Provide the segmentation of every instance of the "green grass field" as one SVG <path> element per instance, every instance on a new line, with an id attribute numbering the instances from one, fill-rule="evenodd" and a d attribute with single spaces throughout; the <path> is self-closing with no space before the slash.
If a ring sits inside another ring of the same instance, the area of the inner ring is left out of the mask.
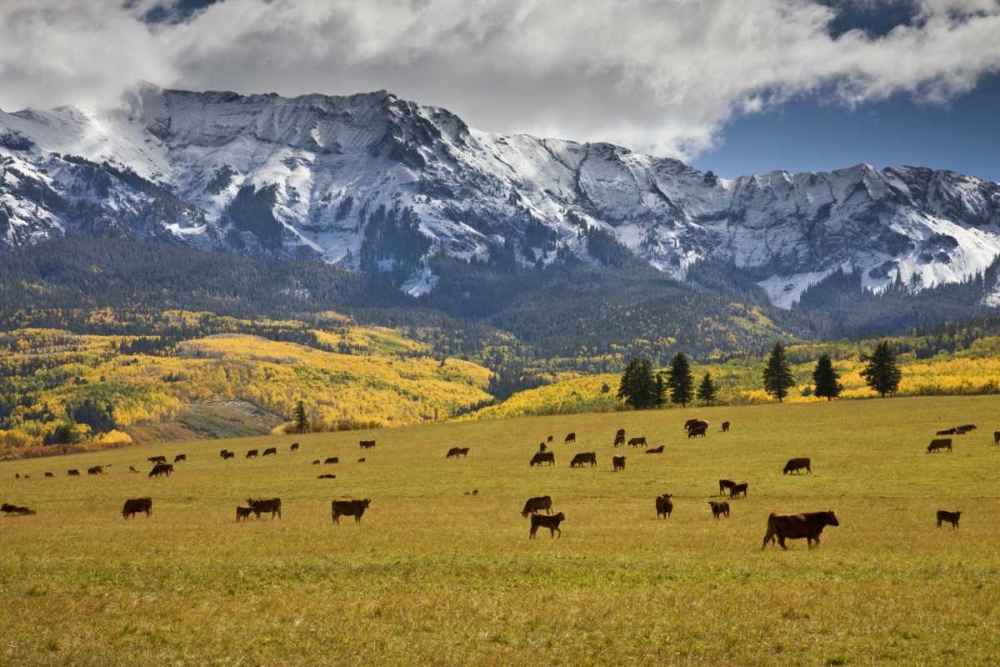
<path id="1" fill-rule="evenodd" d="M 0 501 L 32 506 L 38 516 L 0 519 L 0 665 L 551 665 L 995 665 L 1000 659 L 1000 556 L 1000 448 L 992 445 L 992 431 L 1000 426 L 1000 397 L 900 399 L 543 417 L 362 432 L 151 445 L 98 453 L 0 463 Z M 792 540 L 789 551 L 760 548 L 768 512 L 836 509 L 842 526 L 825 530 L 819 549 Z M 567 517 L 561 539 L 528 539 L 528 521 L 518 513 L 528 495 L 550 494 Z M 611 472 L 612 438 L 620 426 L 667 448 L 660 457 L 631 450 L 625 472 Z M 731 519 L 713 520 L 707 503 L 722 476 L 750 482 L 749 499 L 734 500 Z M 248 497 L 282 497 L 284 518 L 236 524 L 233 509 Z M 129 464 L 148 471 L 147 455 L 187 453 L 172 478 L 153 480 L 127 472 Z M 372 497 L 362 524 L 330 522 L 331 498 Z M 971 421 L 980 429 L 955 439 L 955 452 L 929 455 L 923 450 L 937 429 Z M 528 459 L 546 435 L 555 434 L 556 467 L 529 469 Z M 154 516 L 124 521 L 119 513 L 125 497 L 152 496 Z M 712 422 L 708 438 L 687 441 L 680 424 L 694 415 Z M 780 468 L 792 456 L 811 456 L 815 474 L 783 477 Z M 673 518 L 657 521 L 653 498 L 664 491 L 676 495 Z M 963 510 L 961 529 L 935 528 L 937 509 Z M 596 450 L 599 468 L 569 469 L 570 454 Z M 66 469 L 113 463 L 103 477 L 67 478 Z M 246 462 L 243 451 L 278 443 L 279 456 Z M 471 446 L 467 460 L 444 460 L 449 446 Z M 359 438 L 379 440 L 360 465 Z M 340 465 L 312 466 L 311 460 L 336 455 Z M 217 454 L 225 446 L 240 456 L 224 463 Z M 577 445 L 562 445 L 563 434 L 577 431 Z M 733 421 L 732 433 L 718 433 L 723 419 Z M 337 480 L 316 480 L 320 472 L 335 472 Z M 303 444 L 300 453 L 288 453 L 293 439 Z"/>

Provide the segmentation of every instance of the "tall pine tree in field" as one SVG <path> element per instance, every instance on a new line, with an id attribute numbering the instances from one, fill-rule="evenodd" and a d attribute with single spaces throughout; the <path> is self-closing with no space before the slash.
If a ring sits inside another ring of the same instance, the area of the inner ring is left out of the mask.
<path id="1" fill-rule="evenodd" d="M 828 400 L 838 398 L 842 390 L 842 387 L 839 381 L 839 374 L 833 366 L 829 354 L 823 354 L 818 360 L 815 368 L 813 372 L 814 389 L 813 394 L 818 397 L 822 397 Z"/>
<path id="2" fill-rule="evenodd" d="M 693 399 L 694 382 L 688 358 L 683 352 L 678 352 L 673 358 L 668 372 L 668 379 L 667 384 L 669 388 L 671 401 L 684 407 Z"/>
<path id="3" fill-rule="evenodd" d="M 902 374 L 897 364 L 895 348 L 887 341 L 882 341 L 877 346 L 873 354 L 862 358 L 867 363 L 860 373 L 870 388 L 879 393 L 881 397 L 895 393 L 898 389 Z"/>
<path id="4" fill-rule="evenodd" d="M 309 431 L 309 422 L 303 400 L 299 400 L 296 406 L 294 414 L 294 429 L 296 433 L 305 433 Z"/>
<path id="5" fill-rule="evenodd" d="M 717 388 L 709 372 L 706 372 L 697 390 L 697 398 L 705 404 L 710 405 L 715 402 L 717 394 Z"/>
<path id="6" fill-rule="evenodd" d="M 636 409 L 646 409 L 656 405 L 656 383 L 654 378 L 650 361 L 646 359 L 633 359 L 628 364 L 621 378 L 618 394 L 618 398 L 628 405 Z"/>
<path id="7" fill-rule="evenodd" d="M 662 373 L 657 373 L 655 380 L 654 401 L 655 407 L 661 407 L 666 403 L 667 397 L 667 387 Z"/>
<path id="8" fill-rule="evenodd" d="M 770 353 L 763 375 L 763 383 L 765 391 L 780 402 L 787 396 L 790 389 L 794 387 L 796 383 L 783 346 L 776 342 Z"/>

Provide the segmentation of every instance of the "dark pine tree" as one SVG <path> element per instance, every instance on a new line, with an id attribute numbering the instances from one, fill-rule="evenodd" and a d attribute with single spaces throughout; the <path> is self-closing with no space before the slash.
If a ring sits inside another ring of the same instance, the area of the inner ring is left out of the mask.
<path id="1" fill-rule="evenodd" d="M 717 397 L 717 388 L 709 372 L 706 372 L 701 381 L 697 390 L 697 398 L 708 406 L 714 403 Z"/>
<path id="2" fill-rule="evenodd" d="M 833 366 L 829 354 L 823 354 L 818 360 L 815 368 L 813 374 L 814 389 L 813 394 L 818 397 L 823 397 L 829 400 L 839 397 L 842 390 L 842 386 L 839 381 L 840 377 L 839 374 Z"/>
<path id="3" fill-rule="evenodd" d="M 296 406 L 294 414 L 294 428 L 296 433 L 305 433 L 309 431 L 310 426 L 303 400 L 299 400 Z"/>
<path id="4" fill-rule="evenodd" d="M 881 397 L 895 393 L 898 389 L 902 374 L 897 362 L 895 348 L 887 341 L 882 341 L 877 345 L 873 355 L 862 357 L 866 364 L 860 373 L 870 388 L 879 393 Z"/>
<path id="5" fill-rule="evenodd" d="M 667 402 L 667 387 L 662 373 L 657 373 L 655 380 L 655 389 L 654 387 L 655 394 L 654 399 L 655 407 L 661 407 Z"/>
<path id="6" fill-rule="evenodd" d="M 652 407 L 656 404 L 656 385 L 652 370 L 652 365 L 648 359 L 633 359 L 628 364 L 622 376 L 618 393 L 618 398 L 628 405 L 636 409 L 644 409 Z"/>
<path id="7" fill-rule="evenodd" d="M 694 393 L 694 382 L 688 358 L 683 352 L 679 352 L 673 357 L 668 373 L 668 384 L 671 401 L 684 407 L 692 400 Z"/>
<path id="8" fill-rule="evenodd" d="M 763 373 L 763 383 L 765 391 L 780 402 L 787 396 L 790 389 L 794 387 L 796 383 L 784 347 L 778 342 L 772 349 Z"/>

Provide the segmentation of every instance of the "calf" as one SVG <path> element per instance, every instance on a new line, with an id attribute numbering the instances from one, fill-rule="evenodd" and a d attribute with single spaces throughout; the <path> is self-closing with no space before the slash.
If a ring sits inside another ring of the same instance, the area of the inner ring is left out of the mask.
<path id="1" fill-rule="evenodd" d="M 445 458 L 451 458 L 466 457 L 468 453 L 469 449 L 468 447 L 463 448 L 455 447 L 451 447 L 448 451 Z"/>
<path id="2" fill-rule="evenodd" d="M 36 514 L 35 511 L 27 507 L 16 506 L 8 503 L 0 504 L 0 512 L 17 516 L 31 516 Z"/>
<path id="3" fill-rule="evenodd" d="M 182 462 L 186 462 L 187 461 L 186 454 L 179 454 L 177 455 L 176 455 L 173 462 L 176 464 L 177 463 Z"/>
<path id="4" fill-rule="evenodd" d="M 339 516 L 354 516 L 356 524 L 360 522 L 364 513 L 369 506 L 371 501 L 370 499 L 359 500 L 332 501 L 331 509 L 333 522 L 339 525 Z"/>
<path id="5" fill-rule="evenodd" d="M 174 470 L 173 464 L 160 463 L 155 465 L 148 475 L 150 478 L 155 477 L 165 476 L 169 477 Z"/>
<path id="6" fill-rule="evenodd" d="M 961 511 L 948 511 L 940 510 L 936 512 L 937 523 L 937 527 L 941 527 L 944 522 L 952 524 L 953 529 L 957 529 L 959 526 L 960 517 L 962 513 Z"/>
<path id="7" fill-rule="evenodd" d="M 544 463 L 551 465 L 555 465 L 555 457 L 553 452 L 537 452 L 532 458 L 529 464 L 529 467 L 540 466 Z"/>
<path id="8" fill-rule="evenodd" d="M 702 424 L 692 427 L 688 432 L 688 438 L 701 437 L 706 437 L 707 433 L 707 424 L 702 423 Z"/>
<path id="9" fill-rule="evenodd" d="M 623 471 L 626 465 L 626 456 L 612 456 L 613 468 L 614 472 Z"/>
<path id="10" fill-rule="evenodd" d="M 654 448 L 650 448 L 645 451 L 646 454 L 662 454 L 664 451 L 664 444 Z"/>
<path id="11" fill-rule="evenodd" d="M 948 451 L 952 451 L 952 438 L 942 438 L 940 439 L 933 439 L 926 449 L 927 453 L 935 453 L 943 449 Z"/>
<path id="12" fill-rule="evenodd" d="M 333 464 L 338 464 L 339 462 L 339 457 L 329 457 L 325 459 L 324 458 L 323 463 L 324 465 Z"/>
<path id="13" fill-rule="evenodd" d="M 721 427 L 722 432 L 729 432 L 730 430 L 730 423 L 729 421 L 726 421 L 722 422 Z"/>
<path id="14" fill-rule="evenodd" d="M 672 494 L 664 494 L 660 496 L 657 496 L 655 502 L 657 514 L 657 517 L 669 518 L 672 513 L 673 507 Z"/>
<path id="15" fill-rule="evenodd" d="M 748 483 L 744 482 L 744 483 L 735 484 L 730 490 L 730 498 L 737 498 L 741 495 L 745 498 L 747 497 Z"/>
<path id="16" fill-rule="evenodd" d="M 548 528 L 550 531 L 550 536 L 554 538 L 557 531 L 561 537 L 560 525 L 565 519 L 565 515 L 561 512 L 550 516 L 536 514 L 531 516 L 531 526 L 529 536 L 530 539 L 534 539 L 539 528 Z"/>
<path id="17" fill-rule="evenodd" d="M 596 453 L 592 452 L 583 452 L 575 455 L 571 461 L 570 467 L 583 467 L 588 462 L 592 468 L 597 465 Z"/>
<path id="18" fill-rule="evenodd" d="M 167 460 L 165 456 L 154 456 L 149 458 L 146 460 L 153 464 L 162 463 L 167 463 Z"/>
<path id="19" fill-rule="evenodd" d="M 629 439 L 628 445 L 632 447 L 647 446 L 647 442 L 645 436 L 640 436 Z"/>
<path id="20" fill-rule="evenodd" d="M 366 458 L 365 457 L 361 457 L 356 461 L 359 463 L 364 463 L 366 462 Z"/>
<path id="21" fill-rule="evenodd" d="M 245 459 L 256 459 L 258 456 L 258 450 L 256 449 L 251 449 L 253 450 L 248 450 L 245 456 Z"/>
<path id="22" fill-rule="evenodd" d="M 783 474 L 788 474 L 795 471 L 798 474 L 802 469 L 806 470 L 808 474 L 811 474 L 811 459 L 806 457 L 800 458 L 793 458 L 788 461 L 783 469 Z"/>
<path id="23" fill-rule="evenodd" d="M 249 507 L 241 507 L 239 505 L 236 509 L 236 521 L 238 522 L 242 520 L 248 520 L 250 516 L 253 512 L 253 508 Z"/>
<path id="24" fill-rule="evenodd" d="M 377 445 L 375 440 L 361 440 L 359 444 L 360 444 L 360 448 L 365 449 L 373 448 Z"/>
<path id="25" fill-rule="evenodd" d="M 565 444 L 572 442 L 576 443 L 576 433 L 574 432 L 570 432 L 565 436 L 564 443 Z"/>
<path id="26" fill-rule="evenodd" d="M 797 514 L 781 514 L 773 513 L 769 515 L 766 532 L 762 546 L 762 551 L 769 543 L 774 544 L 775 538 L 782 549 L 786 549 L 785 540 L 807 538 L 807 546 L 811 547 L 814 541 L 819 546 L 821 533 L 826 526 L 840 526 L 839 522 L 833 510 L 818 512 L 812 512 Z"/>
<path id="27" fill-rule="evenodd" d="M 295 442 L 290 445 L 290 451 L 295 452 L 293 451 L 298 451 L 300 447 L 299 443 Z"/>
<path id="28" fill-rule="evenodd" d="M 334 474 L 322 474 L 317 477 L 319 479 L 336 479 L 336 475 Z"/>
<path id="29" fill-rule="evenodd" d="M 277 448 L 275 447 L 269 447 L 271 448 L 266 448 L 263 453 L 262 456 L 276 455 L 277 453 Z"/>
<path id="30" fill-rule="evenodd" d="M 729 519 L 730 507 L 728 501 L 712 501 L 708 501 L 711 508 L 711 510 L 715 519 L 719 519 L 720 516 L 724 516 Z"/>
<path id="31" fill-rule="evenodd" d="M 534 514 L 543 510 L 547 513 L 551 513 L 552 501 L 551 496 L 545 495 L 547 496 L 532 497 L 527 500 L 522 511 L 522 516 L 526 517 L 530 514 Z"/>
<path id="32" fill-rule="evenodd" d="M 719 495 L 722 496 L 727 495 L 727 492 L 731 494 L 732 489 L 738 484 L 734 480 L 720 479 L 719 482 Z"/>
<path id="33" fill-rule="evenodd" d="M 140 498 L 132 498 L 125 501 L 122 511 L 123 518 L 127 520 L 138 513 L 145 513 L 148 519 L 151 515 L 152 507 L 152 499 L 148 497 L 142 497 Z"/>
<path id="34" fill-rule="evenodd" d="M 257 519 L 260 519 L 261 514 L 265 514 L 270 513 L 272 519 L 276 517 L 281 519 L 281 502 L 280 498 L 264 499 L 256 499 L 249 498 L 246 503 L 254 513 Z"/>

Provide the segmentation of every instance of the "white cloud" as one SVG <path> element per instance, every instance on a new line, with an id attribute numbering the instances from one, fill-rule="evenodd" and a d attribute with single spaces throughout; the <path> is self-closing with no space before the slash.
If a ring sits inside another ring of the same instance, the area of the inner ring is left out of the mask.
<path id="1" fill-rule="evenodd" d="M 713 146 L 723 125 L 736 114 L 757 113 L 797 95 L 824 94 L 852 106 L 903 93 L 928 101 L 945 101 L 974 87 L 981 74 L 1000 70 L 1000 3 L 996 0 L 916 0 L 914 21 L 877 38 L 857 30 L 832 38 L 828 29 L 838 10 L 814 0 L 595 0 L 574 3 L 545 0 L 224 0 L 182 23 L 150 28 L 135 18 L 156 0 L 143 0 L 128 11 L 112 0 L 1 0 L 0 15 L 0 108 L 107 100 L 140 79 L 168 86 L 293 94 L 312 92 L 344 93 L 387 88 L 403 97 L 450 108 L 478 128 L 615 142 L 662 154 L 690 157 Z"/>

